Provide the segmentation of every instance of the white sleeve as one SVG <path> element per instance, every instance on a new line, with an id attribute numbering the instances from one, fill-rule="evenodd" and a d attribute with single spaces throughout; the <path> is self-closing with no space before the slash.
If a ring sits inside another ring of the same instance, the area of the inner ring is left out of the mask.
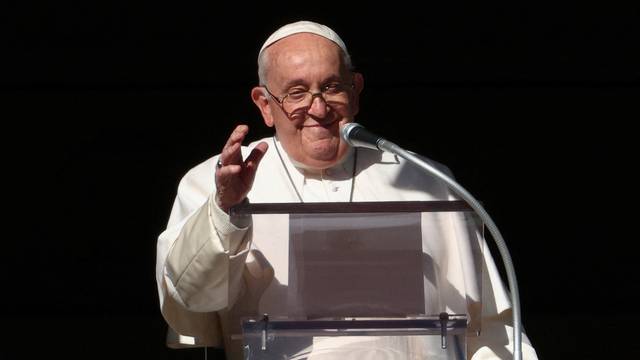
<path id="1" fill-rule="evenodd" d="M 481 335 L 477 337 L 467 337 L 467 347 L 470 360 L 507 359 L 513 359 L 513 345 L 512 308 L 509 293 L 505 287 L 495 263 L 485 242 L 484 261 L 484 267 L 482 283 L 483 290 L 482 299 L 482 312 Z M 527 360 L 538 360 L 538 355 L 523 330 L 522 339 L 522 359 Z"/>
<path id="2" fill-rule="evenodd" d="M 242 275 L 250 241 L 250 218 L 236 218 L 232 219 L 217 206 L 214 199 L 214 190 L 213 167 L 205 165 L 201 169 L 188 173 L 180 183 L 167 229 L 158 237 L 156 267 L 156 275 L 161 309 L 170 326 L 177 330 L 183 326 L 173 326 L 172 319 L 177 318 L 171 314 L 165 314 L 165 309 L 172 308 L 183 312 L 212 312 L 231 306 L 242 289 Z M 207 163 L 215 163 L 213 158 Z"/>
<path id="3" fill-rule="evenodd" d="M 204 205 L 197 210 L 184 224 L 170 249 L 166 259 L 164 271 L 165 282 L 169 295 L 188 310 L 198 312 L 205 312 L 216 311 L 226 308 L 233 303 L 240 292 L 242 283 L 242 274 L 249 245 L 247 240 L 248 226 L 240 228 L 232 224 L 227 214 L 218 208 L 212 194 Z"/>

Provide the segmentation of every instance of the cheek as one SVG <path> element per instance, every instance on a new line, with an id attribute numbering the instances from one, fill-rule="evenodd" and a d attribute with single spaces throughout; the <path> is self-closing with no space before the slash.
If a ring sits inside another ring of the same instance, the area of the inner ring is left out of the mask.
<path id="1" fill-rule="evenodd" d="M 358 114 L 359 110 L 359 102 L 357 97 L 351 102 L 350 109 L 350 116 L 352 117 Z"/>
<path id="2" fill-rule="evenodd" d="M 340 157 L 347 153 L 350 147 L 348 144 L 340 139 L 339 142 L 338 148 L 338 152 Z"/>
<path id="3" fill-rule="evenodd" d="M 280 125 L 281 132 L 285 134 L 290 137 L 300 137 L 303 129 L 301 125 L 297 122 L 292 121 L 288 119 L 286 120 L 288 121 L 283 121 Z"/>
<path id="4" fill-rule="evenodd" d="M 300 148 L 303 142 L 302 139 L 302 127 L 287 119 L 287 121 L 276 121 L 275 126 L 276 132 L 278 137 L 281 142 L 286 143 L 295 148 Z"/>

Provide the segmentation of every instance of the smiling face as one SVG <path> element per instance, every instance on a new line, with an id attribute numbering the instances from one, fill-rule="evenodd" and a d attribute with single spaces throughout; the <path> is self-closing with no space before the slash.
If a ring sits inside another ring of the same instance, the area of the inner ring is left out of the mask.
<path id="1" fill-rule="evenodd" d="M 276 100 L 266 94 L 263 87 L 257 87 L 252 90 L 252 98 L 261 111 L 265 124 L 270 127 L 275 127 L 278 138 L 290 158 L 297 163 L 308 168 L 317 169 L 329 168 L 342 160 L 348 151 L 348 145 L 340 138 L 340 126 L 352 121 L 358 110 L 358 98 L 363 82 L 360 74 L 350 72 L 344 62 L 341 50 L 335 43 L 323 37 L 308 33 L 300 33 L 281 39 L 265 50 L 267 58 L 266 85 L 271 93 L 281 99 L 287 94 L 303 91 L 309 91 L 315 95 L 335 83 L 354 84 L 354 88 L 349 88 L 345 101 L 338 103 L 327 103 L 320 95 L 314 96 L 310 107 L 287 114 Z"/>

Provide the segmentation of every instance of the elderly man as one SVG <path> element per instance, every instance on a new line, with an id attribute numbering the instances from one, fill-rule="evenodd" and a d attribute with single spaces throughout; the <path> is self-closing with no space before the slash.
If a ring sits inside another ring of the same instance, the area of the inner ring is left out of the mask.
<path id="1" fill-rule="evenodd" d="M 190 170 L 181 180 L 167 229 L 159 236 L 156 272 L 162 312 L 170 327 L 169 346 L 224 346 L 228 359 L 242 358 L 241 342 L 230 336 L 240 333 L 240 316 L 250 314 L 286 314 L 286 293 L 280 290 L 287 285 L 288 217 L 279 215 L 254 217 L 229 215 L 229 208 L 248 201 L 253 203 L 445 200 L 452 198 L 445 185 L 413 168 L 394 156 L 366 149 L 353 150 L 340 138 L 340 126 L 353 121 L 359 109 L 358 99 L 364 85 L 362 75 L 352 71 L 350 58 L 344 43 L 332 29 L 316 23 L 301 21 L 281 27 L 267 39 L 258 55 L 260 85 L 252 89 L 251 96 L 268 127 L 275 127 L 275 136 L 242 147 L 249 130 L 245 124 L 237 126 L 219 154 Z M 510 303 L 490 255 L 485 252 L 485 261 L 488 271 L 483 281 L 491 293 L 483 295 L 483 330 L 482 335 L 469 341 L 467 356 L 476 359 L 509 356 L 511 331 L 508 325 Z M 339 359 L 386 358 L 392 353 L 396 359 L 422 357 L 407 344 L 369 336 L 314 344 L 300 351 L 303 357 Z M 535 353 L 525 336 L 524 353 L 526 359 L 536 359 Z M 430 346 L 421 342 L 418 347 Z"/>

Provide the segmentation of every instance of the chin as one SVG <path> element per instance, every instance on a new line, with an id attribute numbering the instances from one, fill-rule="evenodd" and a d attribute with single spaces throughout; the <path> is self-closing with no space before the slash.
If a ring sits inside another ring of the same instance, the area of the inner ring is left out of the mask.
<path id="1" fill-rule="evenodd" d="M 318 165 L 318 167 L 327 168 L 331 167 L 341 162 L 348 152 L 346 147 L 341 146 L 331 152 L 314 154 L 315 155 L 310 157 L 310 160 Z"/>
<path id="2" fill-rule="evenodd" d="M 322 153 L 313 153 L 302 156 L 302 159 L 295 161 L 297 166 L 307 169 L 314 169 L 319 170 L 329 168 L 333 166 L 337 163 L 339 158 L 337 153 L 335 152 L 330 154 Z"/>
<path id="3" fill-rule="evenodd" d="M 310 148 L 308 153 L 310 158 L 315 159 L 319 161 L 335 161 L 339 158 L 341 154 L 345 152 L 342 148 L 340 140 L 336 138 L 325 141 L 318 142 Z"/>
<path id="4" fill-rule="evenodd" d="M 324 169 L 332 167 L 343 160 L 343 159 L 348 153 L 349 146 L 338 138 L 332 138 L 315 142 L 306 146 L 302 146 L 296 156 L 291 157 L 296 161 L 297 165 L 309 169 Z"/>

